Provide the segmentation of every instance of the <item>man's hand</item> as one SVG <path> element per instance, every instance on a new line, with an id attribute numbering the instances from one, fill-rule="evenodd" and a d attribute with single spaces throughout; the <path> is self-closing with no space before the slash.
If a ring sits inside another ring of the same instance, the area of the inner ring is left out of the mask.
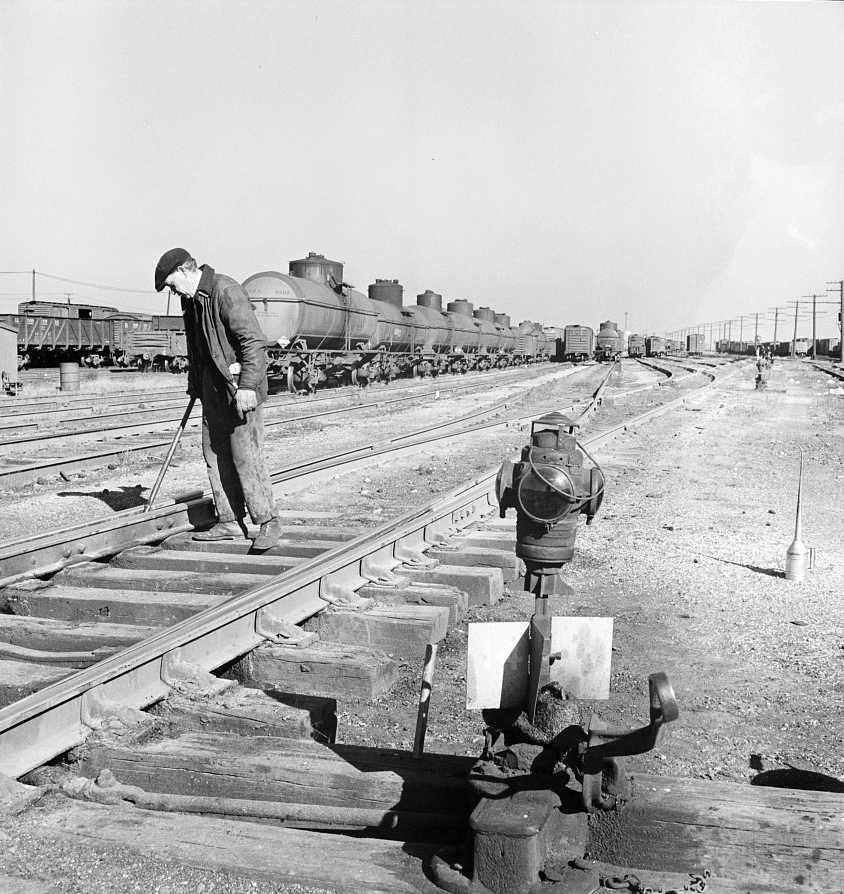
<path id="1" fill-rule="evenodd" d="M 245 389 L 238 389 L 235 395 L 235 405 L 239 415 L 244 418 L 246 412 L 257 409 L 257 396 L 255 390 Z"/>

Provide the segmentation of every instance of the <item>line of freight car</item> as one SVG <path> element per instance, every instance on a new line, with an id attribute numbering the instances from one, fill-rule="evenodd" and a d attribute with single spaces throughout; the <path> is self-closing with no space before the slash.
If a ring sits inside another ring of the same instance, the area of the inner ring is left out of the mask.
<path id="1" fill-rule="evenodd" d="M 418 296 L 415 306 L 403 305 L 403 286 L 396 280 L 376 280 L 365 295 L 343 281 L 343 264 L 312 252 L 305 258 L 289 262 L 287 275 L 273 270 L 254 274 L 243 282 L 267 339 L 271 366 L 287 377 L 291 388 L 311 389 L 331 379 L 390 378 L 409 374 L 428 375 L 522 364 L 550 358 L 559 330 L 544 331 L 541 324 L 525 321 L 511 328 L 509 316 L 486 307 L 476 308 L 466 299 L 451 300 L 443 311 L 441 294 L 428 290 Z"/>

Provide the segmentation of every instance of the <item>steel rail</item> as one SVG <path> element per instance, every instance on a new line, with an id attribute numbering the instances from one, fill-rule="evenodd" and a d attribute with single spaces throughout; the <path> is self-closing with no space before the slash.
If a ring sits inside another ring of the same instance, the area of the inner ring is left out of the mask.
<path id="1" fill-rule="evenodd" d="M 114 413 L 94 413 L 95 407 L 88 405 L 93 403 L 102 408 L 108 409 L 139 403 L 169 405 L 150 408 L 164 412 L 168 407 L 184 406 L 185 388 L 135 392 L 130 398 L 124 393 L 115 392 L 114 397 L 102 392 L 63 398 L 56 396 L 43 399 L 53 403 L 62 400 L 66 403 L 55 409 L 45 410 L 33 404 L 21 404 L 17 398 L 8 400 L 19 412 L 3 414 L 15 418 L 72 411 L 77 412 L 90 409 L 98 419 L 113 415 L 123 415 L 131 413 L 131 409 Z M 316 396 L 305 397 L 285 391 L 271 393 L 270 397 L 283 399 L 294 406 L 341 399 L 350 394 L 361 393 L 363 389 L 352 390 L 355 386 L 347 385 L 321 392 Z M 367 386 L 366 391 L 377 391 L 389 388 L 391 393 L 407 391 L 426 387 L 438 380 L 431 378 L 404 381 L 399 385 L 379 383 Z M 441 379 L 447 383 L 463 378 L 473 382 L 488 377 L 492 378 L 505 372 L 513 373 L 524 368 L 509 367 L 483 372 L 472 372 L 459 376 L 455 374 L 444 375 Z M 545 368 L 546 364 L 540 364 L 530 369 Z M 81 407 L 71 406 L 72 403 L 82 403 Z M 4 403 L 0 400 L 0 409 L 4 409 Z"/>
<path id="2" fill-rule="evenodd" d="M 182 494 L 171 504 L 144 513 L 132 508 L 96 522 L 73 526 L 54 533 L 26 538 L 0 547 L 0 586 L 7 585 L 23 577 L 52 574 L 75 562 L 104 558 L 128 546 L 153 543 L 170 534 L 180 533 L 209 522 L 212 518 L 213 506 L 210 490 Z M 374 457 L 411 449 L 441 439 L 463 435 L 485 428 L 512 423 L 511 418 L 466 426 L 466 421 L 500 411 L 503 406 L 496 405 L 450 421 L 450 425 L 463 424 L 459 431 L 442 431 L 432 435 L 429 426 L 396 438 L 379 441 L 287 466 L 270 474 L 271 482 L 275 484 L 358 463 L 368 463 Z"/>
<path id="3" fill-rule="evenodd" d="M 835 378 L 844 379 L 844 369 L 837 368 L 833 368 L 817 361 L 803 361 L 819 371 L 823 372 Z"/>
<path id="4" fill-rule="evenodd" d="M 131 454 L 140 454 L 166 448 L 170 440 L 155 439 L 132 444 L 126 444 L 67 457 L 48 458 L 34 463 L 24 463 L 0 468 L 0 486 L 10 487 L 26 483 L 44 474 L 53 474 L 100 466 L 109 461 L 125 457 Z M 419 392 L 399 398 L 392 397 L 317 412 L 279 419 L 269 419 L 265 421 L 265 428 L 352 411 L 417 400 L 438 392 L 454 393 L 474 388 L 478 380 L 474 379 L 472 383 L 450 385 Z M 1 441 L 0 448 L 7 445 L 20 446 L 46 439 L 64 441 L 76 435 L 53 434 Z M 140 425 L 127 426 L 123 433 L 127 436 L 137 429 L 143 429 L 148 423 Z M 516 377 L 497 384 L 507 387 L 519 384 L 520 380 Z M 575 373 L 577 368 L 565 368 L 560 370 L 564 377 Z M 0 461 L 15 463 L 13 457 L 3 457 Z M 91 439 L 91 431 L 80 436 L 85 439 Z M 322 396 L 313 402 L 330 399 Z M 195 436 L 197 432 L 189 432 L 188 437 Z M 284 409 L 280 405 L 273 409 Z M 113 428 L 104 431 L 118 430 Z"/>
<path id="5" fill-rule="evenodd" d="M 171 689 L 164 681 L 168 660 L 190 661 L 209 672 L 237 658 L 263 643 L 266 638 L 257 632 L 280 620 L 298 624 L 323 609 L 328 592 L 350 592 L 398 565 L 424 562 L 423 550 L 439 544 L 495 508 L 494 488 L 497 469 L 492 469 L 470 484 L 454 489 L 423 508 L 408 513 L 304 563 L 274 579 L 197 614 L 82 671 L 76 673 L 0 710 L 0 773 L 15 778 L 84 741 L 89 731 L 82 719 L 89 698 L 141 709 L 166 696 Z M 709 384 L 689 395 L 682 395 L 582 440 L 591 451 L 621 432 L 672 410 L 717 381 L 711 374 Z"/>
<path id="6" fill-rule="evenodd" d="M 45 403 L 56 405 L 56 410 L 71 409 L 71 404 L 95 402 L 99 404 L 118 406 L 142 401 L 146 403 L 175 401 L 185 395 L 184 385 L 178 387 L 153 390 L 136 390 L 129 397 L 126 392 L 59 393 L 52 395 L 40 395 L 23 398 L 0 395 L 0 410 L 13 407 L 21 412 L 7 415 L 24 415 L 38 413 Z M 432 381 L 458 379 L 476 379 L 526 369 L 543 369 L 552 364 L 549 360 L 528 367 L 516 366 L 490 369 L 485 371 L 471 370 L 464 373 L 444 373 L 439 376 L 421 379 L 398 379 L 391 382 L 377 382 L 367 386 L 368 389 L 391 388 L 394 382 L 401 382 L 401 389 L 421 386 Z M 340 396 L 337 392 L 345 393 L 358 386 L 345 385 L 321 391 L 319 396 L 303 398 L 299 392 L 273 391 L 273 395 L 284 395 L 293 401 L 306 402 L 336 399 Z"/>

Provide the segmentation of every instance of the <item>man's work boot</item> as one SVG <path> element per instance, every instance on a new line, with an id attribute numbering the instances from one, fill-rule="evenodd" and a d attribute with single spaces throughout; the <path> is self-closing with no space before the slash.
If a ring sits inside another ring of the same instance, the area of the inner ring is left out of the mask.
<path id="1" fill-rule="evenodd" d="M 219 521 L 208 530 L 197 532 L 192 535 L 192 539 L 196 541 L 217 541 L 243 539 L 244 534 L 240 524 L 236 521 Z"/>
<path id="2" fill-rule="evenodd" d="M 261 524 L 259 532 L 253 541 L 252 549 L 258 551 L 264 551 L 276 545 L 282 534 L 280 522 L 278 518 L 273 518 L 268 521 Z"/>

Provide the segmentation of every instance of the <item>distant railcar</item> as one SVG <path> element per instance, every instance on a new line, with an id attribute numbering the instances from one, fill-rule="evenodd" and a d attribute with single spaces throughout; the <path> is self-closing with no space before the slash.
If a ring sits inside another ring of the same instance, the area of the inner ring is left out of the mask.
<path id="1" fill-rule="evenodd" d="M 646 356 L 651 357 L 666 357 L 666 339 L 659 336 L 648 336 L 645 338 Z"/>
<path id="2" fill-rule="evenodd" d="M 628 338 L 627 352 L 629 357 L 636 358 L 645 356 L 646 352 L 645 338 L 638 334 L 631 334 Z"/>
<path id="3" fill-rule="evenodd" d="M 841 342 L 840 338 L 835 337 L 833 338 L 826 338 L 818 340 L 818 356 L 841 357 Z"/>
<path id="4" fill-rule="evenodd" d="M 623 335 L 618 329 L 617 323 L 613 321 L 604 321 L 600 325 L 596 338 L 595 358 L 600 361 L 608 361 L 617 359 L 621 355 L 623 344 Z"/>
<path id="5" fill-rule="evenodd" d="M 561 360 L 573 362 L 582 362 L 592 358 L 594 351 L 594 332 L 591 327 L 575 324 L 564 326 L 561 338 L 557 341 L 557 357 Z"/>
<path id="6" fill-rule="evenodd" d="M 686 337 L 686 349 L 689 354 L 702 354 L 705 349 L 705 336 L 699 333 L 689 333 Z"/>

